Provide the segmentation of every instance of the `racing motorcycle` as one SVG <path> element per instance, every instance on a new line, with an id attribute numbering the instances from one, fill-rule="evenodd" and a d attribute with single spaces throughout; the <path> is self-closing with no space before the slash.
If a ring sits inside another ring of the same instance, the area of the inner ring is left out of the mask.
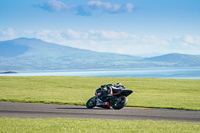
<path id="1" fill-rule="evenodd" d="M 98 103 L 97 105 L 98 96 L 95 92 L 95 96 L 91 98 L 87 101 L 86 106 L 88 108 L 94 108 L 95 106 L 99 107 L 106 108 L 110 109 L 112 107 L 114 109 L 122 109 L 126 105 L 128 101 L 127 96 L 128 96 L 133 92 L 132 90 L 120 89 L 112 89 L 113 93 L 112 96 L 106 96 L 100 104 Z"/>

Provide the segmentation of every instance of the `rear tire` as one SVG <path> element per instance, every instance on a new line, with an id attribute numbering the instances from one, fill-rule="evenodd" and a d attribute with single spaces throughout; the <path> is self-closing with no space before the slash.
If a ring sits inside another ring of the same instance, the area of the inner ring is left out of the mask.
<path id="1" fill-rule="evenodd" d="M 96 96 L 95 96 L 91 98 L 87 101 L 86 106 L 88 108 L 94 108 L 96 105 Z"/>
<path id="2" fill-rule="evenodd" d="M 115 103 L 112 104 L 112 108 L 115 109 L 122 109 L 127 103 L 127 98 L 124 96 L 120 97 L 121 99 L 120 100 L 115 102 Z"/>

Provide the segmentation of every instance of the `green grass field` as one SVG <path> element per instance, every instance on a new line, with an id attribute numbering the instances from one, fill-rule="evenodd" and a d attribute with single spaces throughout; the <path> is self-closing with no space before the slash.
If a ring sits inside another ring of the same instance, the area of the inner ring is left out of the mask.
<path id="1" fill-rule="evenodd" d="M 200 80 L 180 79 L 159 79 L 131 78 L 116 78 L 94 77 L 64 77 L 49 76 L 45 77 L 0 77 L 0 101 L 26 102 L 45 103 L 69 104 L 80 105 L 84 105 L 89 98 L 93 96 L 95 91 L 99 86 L 103 84 L 114 83 L 120 82 L 133 92 L 128 98 L 128 106 L 139 107 L 168 108 L 179 109 L 196 110 L 200 110 Z"/>
<path id="2" fill-rule="evenodd" d="M 148 121 L 136 120 L 110 120 L 88 119 L 80 119 L 58 118 L 49 118 L 43 119 L 11 118 L 0 118 L 0 132 L 3 133 L 36 133 L 64 133 L 62 132 L 69 133 L 85 132 L 90 133 L 125 133 L 132 132 L 143 133 L 147 132 L 148 133 L 199 133 L 200 129 L 200 123 L 175 122 L 169 121 L 154 121 L 146 120 Z"/>

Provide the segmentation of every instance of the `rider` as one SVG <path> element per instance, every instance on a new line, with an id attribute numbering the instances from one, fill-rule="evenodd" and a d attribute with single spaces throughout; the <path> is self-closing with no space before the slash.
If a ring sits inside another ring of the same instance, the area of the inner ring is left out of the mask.
<path id="1" fill-rule="evenodd" d="M 125 89 L 127 88 L 120 83 L 116 83 L 118 84 L 114 84 L 100 85 L 102 86 L 95 91 L 95 95 L 97 96 L 97 105 L 99 105 L 103 102 L 101 101 L 104 101 L 107 96 L 113 96 L 113 88 L 114 90 L 117 89 Z"/>

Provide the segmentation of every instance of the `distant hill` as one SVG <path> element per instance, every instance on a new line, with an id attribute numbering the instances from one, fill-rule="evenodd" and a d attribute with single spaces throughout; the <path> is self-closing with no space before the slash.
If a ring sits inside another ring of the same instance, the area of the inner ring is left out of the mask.
<path id="1" fill-rule="evenodd" d="M 117 54 L 96 52 L 88 50 L 80 49 L 56 44 L 45 42 L 41 40 L 33 38 L 19 38 L 14 40 L 4 41 L 0 41 L 0 70 L 57 70 L 74 69 L 107 68 L 115 68 L 115 67 L 119 68 L 130 67 L 130 64 L 142 58 L 134 56 Z"/>
<path id="2" fill-rule="evenodd" d="M 168 54 L 160 56 L 159 56 L 148 58 L 143 59 L 146 61 L 161 63 L 168 63 L 169 66 L 180 67 L 196 67 L 200 66 L 200 56 L 198 55 L 189 55 L 185 54 L 171 53 L 172 54 Z"/>
<path id="3" fill-rule="evenodd" d="M 135 56 L 119 54 L 107 53 L 98 52 L 87 50 L 64 46 L 52 43 L 45 42 L 41 40 L 33 38 L 19 38 L 14 40 L 2 41 L 0 43 L 0 71 L 8 71 L 12 70 L 16 71 L 37 70 L 56 70 L 79 69 L 103 69 L 108 68 L 106 69 L 129 68 L 139 68 L 162 67 L 200 67 L 200 56 L 193 55 L 175 54 L 171 54 L 160 56 L 153 57 L 149 58 L 146 58 Z"/>

